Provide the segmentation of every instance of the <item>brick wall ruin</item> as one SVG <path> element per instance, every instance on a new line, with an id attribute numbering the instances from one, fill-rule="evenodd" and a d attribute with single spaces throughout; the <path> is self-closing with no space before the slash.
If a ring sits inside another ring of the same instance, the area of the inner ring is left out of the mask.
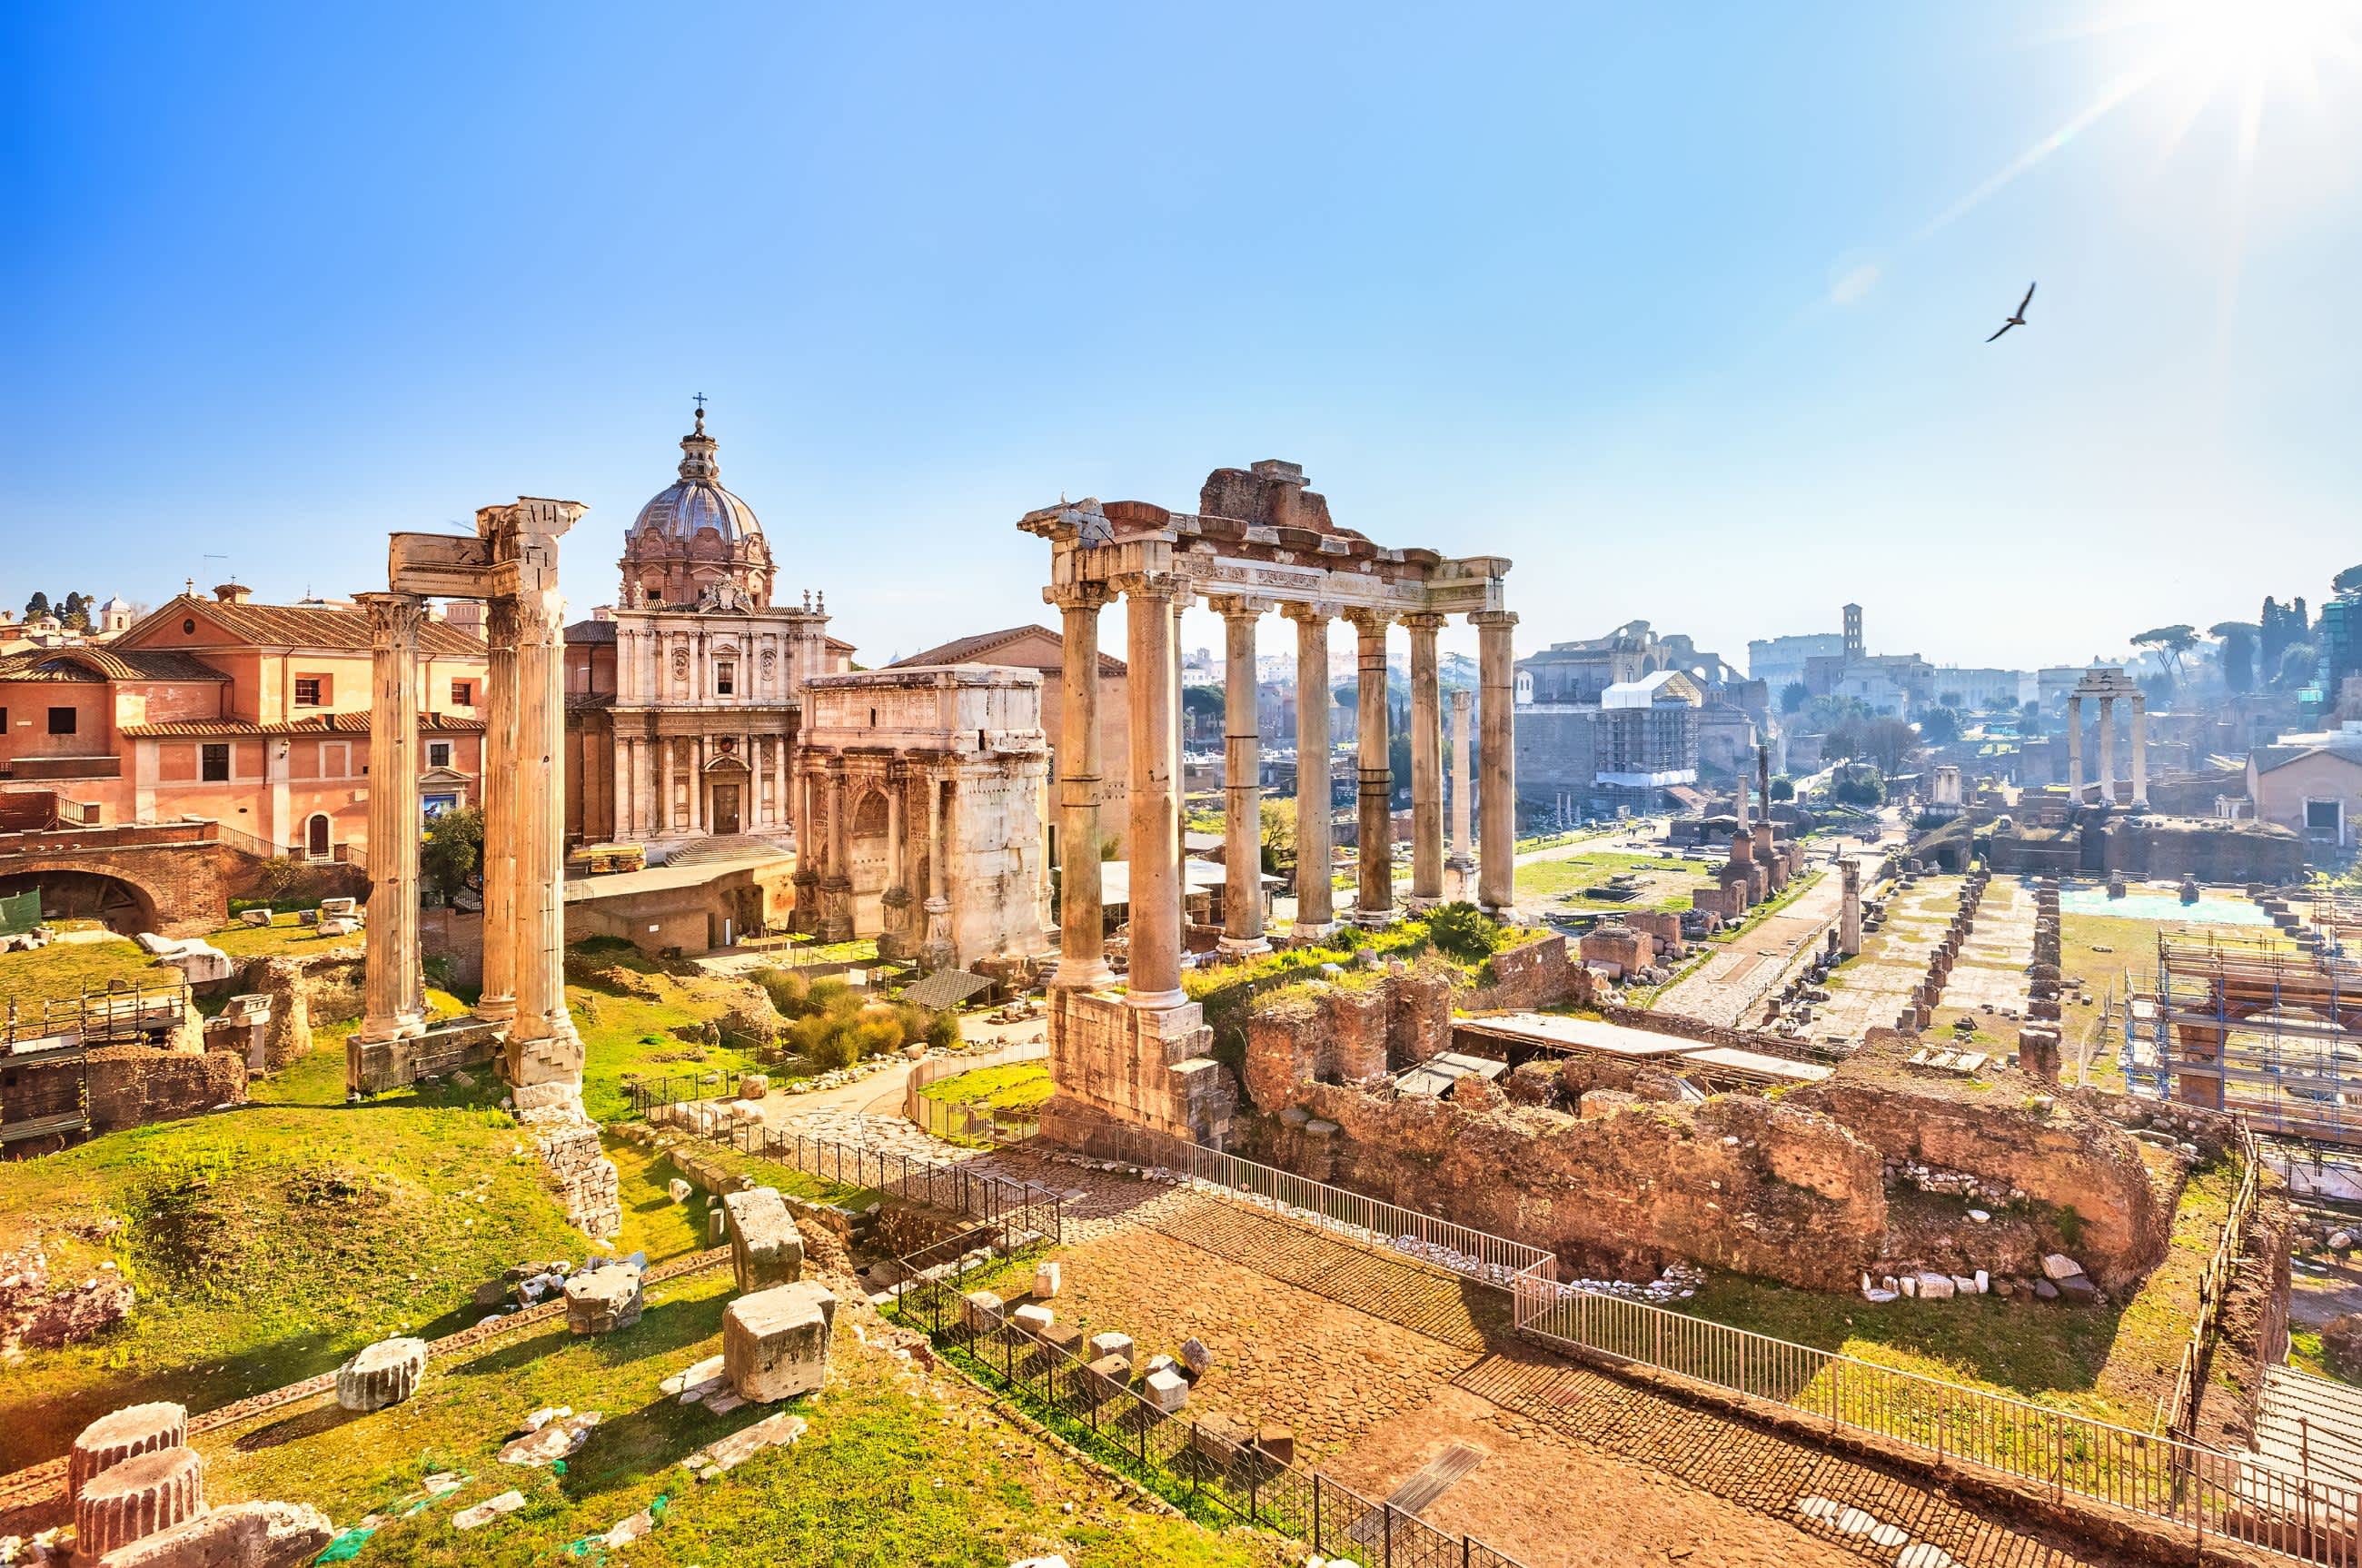
<path id="1" fill-rule="evenodd" d="M 242 1056 L 229 1051 L 165 1052 L 141 1044 L 95 1048 L 87 1054 L 89 1117 L 93 1134 L 200 1114 L 220 1105 L 243 1103 L 247 1097 L 248 1071 Z"/>

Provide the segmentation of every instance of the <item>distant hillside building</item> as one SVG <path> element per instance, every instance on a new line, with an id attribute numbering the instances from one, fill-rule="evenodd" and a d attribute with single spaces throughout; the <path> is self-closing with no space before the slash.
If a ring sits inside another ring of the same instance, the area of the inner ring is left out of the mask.
<path id="1" fill-rule="evenodd" d="M 1635 621 L 1600 638 L 1558 644 L 1517 662 L 1517 782 L 1522 816 L 1538 822 L 1661 809 L 1666 790 L 1698 780 L 1701 722 L 1712 689 L 1716 694 L 1718 751 L 1734 756 L 1740 748 L 1731 723 L 1744 724 L 1751 745 L 1754 723 L 1730 694 L 1761 703 L 1763 687 L 1741 679 L 1717 655 L 1698 650 L 1687 636 L 1659 636 L 1645 621 Z"/>

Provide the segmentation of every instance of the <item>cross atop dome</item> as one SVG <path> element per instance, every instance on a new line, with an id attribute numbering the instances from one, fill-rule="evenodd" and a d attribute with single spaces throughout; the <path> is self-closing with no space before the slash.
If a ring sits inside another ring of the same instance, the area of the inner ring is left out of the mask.
<path id="1" fill-rule="evenodd" d="M 653 604 L 697 605 L 717 582 L 727 580 L 753 605 L 769 605 L 774 561 L 753 509 L 718 482 L 717 440 L 705 429 L 703 393 L 696 394 L 692 432 L 681 438 L 678 480 L 655 495 L 642 509 L 624 537 L 622 603 L 635 606 Z"/>

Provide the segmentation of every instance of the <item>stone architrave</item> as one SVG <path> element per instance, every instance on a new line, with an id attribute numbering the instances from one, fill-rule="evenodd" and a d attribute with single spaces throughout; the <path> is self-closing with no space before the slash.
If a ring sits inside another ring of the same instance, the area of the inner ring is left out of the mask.
<path id="1" fill-rule="evenodd" d="M 1435 907 L 1444 897 L 1444 866 L 1440 696 L 1437 636 L 1446 619 L 1439 613 L 1421 613 L 1404 617 L 1410 638 L 1410 664 L 1412 796 L 1412 878 L 1407 905 L 1414 912 Z"/>
<path id="2" fill-rule="evenodd" d="M 724 1373 L 737 1396 L 751 1402 L 770 1402 L 817 1390 L 825 1384 L 835 1304 L 834 1296 L 815 1282 L 798 1281 L 737 1297 L 723 1310 Z"/>
<path id="3" fill-rule="evenodd" d="M 369 807 L 371 880 L 364 977 L 363 1020 L 352 1037 L 356 1043 L 375 1043 L 414 1037 L 425 1032 L 424 980 L 419 941 L 418 889 L 422 823 L 419 794 L 417 651 L 427 604 L 418 594 L 386 592 L 358 595 L 371 623 L 373 643 Z"/>
<path id="4" fill-rule="evenodd" d="M 736 1287 L 743 1295 L 800 1280 L 804 1256 L 802 1238 L 778 1190 L 766 1187 L 728 1193 L 723 1198 Z"/>
<path id="5" fill-rule="evenodd" d="M 1481 846 L 1479 903 L 1487 912 L 1505 917 L 1514 912 L 1515 901 L 1515 758 L 1514 728 L 1515 674 L 1512 631 L 1518 619 L 1514 611 L 1488 610 L 1470 615 L 1480 633 L 1481 734 L 1479 787 Z"/>
<path id="6" fill-rule="evenodd" d="M 1394 920 L 1392 793 L 1385 637 L 1393 617 L 1377 610 L 1349 611 L 1345 618 L 1357 631 L 1357 886 L 1353 922 L 1363 926 L 1384 926 Z"/>
<path id="7" fill-rule="evenodd" d="M 1225 629 L 1225 918 L 1220 951 L 1235 959 L 1269 952 L 1270 944 L 1264 935 L 1261 860 L 1260 739 L 1255 643 L 1256 620 L 1265 607 L 1258 601 L 1235 595 L 1211 599 L 1209 605 L 1223 618 Z"/>
<path id="8" fill-rule="evenodd" d="M 1298 940 L 1319 940 L 1336 930 L 1333 907 L 1329 649 L 1330 610 L 1317 604 L 1289 604 L 1282 612 L 1297 627 L 1296 679 L 1297 723 L 1296 922 L 1292 932 Z"/>

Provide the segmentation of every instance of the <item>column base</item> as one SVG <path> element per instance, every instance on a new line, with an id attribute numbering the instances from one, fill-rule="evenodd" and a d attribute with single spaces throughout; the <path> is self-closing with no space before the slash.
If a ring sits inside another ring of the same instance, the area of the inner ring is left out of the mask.
<path id="1" fill-rule="evenodd" d="M 1382 929 L 1396 922 L 1398 912 L 1390 905 L 1367 910 L 1358 907 L 1348 912 L 1345 919 L 1352 923 L 1364 929 Z"/>
<path id="2" fill-rule="evenodd" d="M 1443 894 L 1425 895 L 1414 893 L 1406 897 L 1404 907 L 1406 911 L 1413 915 L 1421 914 L 1441 906 L 1449 900 Z"/>
<path id="3" fill-rule="evenodd" d="M 1322 943 L 1336 933 L 1340 928 L 1340 922 L 1334 920 L 1310 922 L 1299 921 L 1292 924 L 1291 940 L 1300 944 Z"/>
<path id="4" fill-rule="evenodd" d="M 1115 983 L 1116 974 L 1101 955 L 1086 960 L 1060 958 L 1051 977 L 1050 986 L 1052 989 L 1093 990 L 1104 988 Z"/>
<path id="5" fill-rule="evenodd" d="M 1139 1011 L 1165 1011 L 1189 1004 L 1189 998 L 1185 988 L 1175 988 L 1166 991 L 1153 991 L 1131 990 L 1126 993 L 1123 999 L 1126 1006 Z"/>
<path id="6" fill-rule="evenodd" d="M 1251 937 L 1236 938 L 1225 936 L 1218 940 L 1217 952 L 1223 958 L 1235 960 L 1260 955 L 1273 952 L 1273 944 L 1264 937 L 1257 935 Z"/>
<path id="7" fill-rule="evenodd" d="M 1514 922 L 1520 918 L 1518 910 L 1512 904 L 1503 904 L 1489 902 L 1480 902 L 1480 911 L 1488 917 L 1504 923 Z"/>
<path id="8" fill-rule="evenodd" d="M 477 1004 L 471 1010 L 476 1017 L 489 1022 L 507 1022 L 513 1021 L 516 1012 L 516 1001 L 513 996 L 480 997 Z"/>
<path id="9" fill-rule="evenodd" d="M 348 1038 L 355 1044 L 377 1044 L 418 1037 L 426 1032 L 427 1023 L 425 1015 L 423 1011 L 399 1014 L 389 1020 L 365 1020 Z"/>

